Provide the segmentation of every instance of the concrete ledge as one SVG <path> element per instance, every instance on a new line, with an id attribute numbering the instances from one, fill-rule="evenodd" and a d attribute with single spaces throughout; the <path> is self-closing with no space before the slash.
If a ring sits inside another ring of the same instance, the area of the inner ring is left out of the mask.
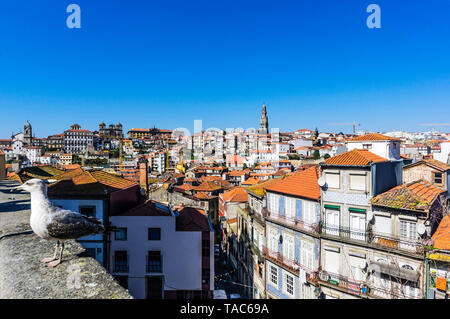
<path id="1" fill-rule="evenodd" d="M 38 260 L 52 255 L 54 251 L 54 243 L 43 240 L 33 234 L 19 234 L 0 239 L 0 299 L 87 299 L 132 299 L 131 295 L 115 281 L 113 277 L 93 258 L 83 256 L 84 250 L 80 244 L 74 241 L 66 241 L 63 263 L 56 268 L 52 269 L 43 264 Z M 15 196 L 17 200 L 11 200 L 9 191 L 7 191 L 11 184 L 7 182 L 0 182 L 0 238 L 7 234 L 28 231 L 30 227 L 28 223 L 30 212 L 26 205 L 27 196 L 29 205 L 29 194 L 19 194 Z"/>

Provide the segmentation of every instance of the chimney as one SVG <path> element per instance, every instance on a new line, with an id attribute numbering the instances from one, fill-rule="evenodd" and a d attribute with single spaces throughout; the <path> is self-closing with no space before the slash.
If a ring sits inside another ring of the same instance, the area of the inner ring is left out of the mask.
<path id="1" fill-rule="evenodd" d="M 148 160 L 144 157 L 146 156 L 141 156 L 138 161 L 139 165 L 139 174 L 140 184 L 141 188 L 148 192 Z"/>

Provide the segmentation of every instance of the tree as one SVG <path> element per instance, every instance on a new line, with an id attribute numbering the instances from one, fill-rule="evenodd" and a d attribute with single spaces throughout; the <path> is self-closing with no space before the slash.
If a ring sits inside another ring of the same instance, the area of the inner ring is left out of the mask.
<path id="1" fill-rule="evenodd" d="M 313 156 L 314 160 L 316 160 L 320 158 L 320 154 L 319 150 L 315 150 Z"/>
<path id="2" fill-rule="evenodd" d="M 331 157 L 330 154 L 328 154 L 328 153 L 324 155 L 324 159 L 327 159 Z"/>

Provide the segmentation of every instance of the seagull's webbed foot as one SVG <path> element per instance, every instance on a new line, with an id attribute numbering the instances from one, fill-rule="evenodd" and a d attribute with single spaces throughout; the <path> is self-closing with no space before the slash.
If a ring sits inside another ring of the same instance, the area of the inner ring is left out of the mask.
<path id="1" fill-rule="evenodd" d="M 61 263 L 61 259 L 60 261 L 59 259 L 48 263 L 48 265 L 47 263 L 48 267 L 53 268 L 57 266 Z"/>
<path id="2" fill-rule="evenodd" d="M 57 259 L 54 257 L 48 257 L 50 258 L 45 258 L 41 260 L 40 261 L 40 262 L 45 263 L 49 263 Z"/>
<path id="3" fill-rule="evenodd" d="M 56 259 L 57 254 L 59 246 L 60 246 L 60 241 L 57 241 L 54 254 L 53 257 L 45 258 L 40 261 L 40 262 L 45 263 L 49 263 L 55 261 Z"/>
<path id="4" fill-rule="evenodd" d="M 63 253 L 64 247 L 64 242 L 61 242 L 61 244 L 58 240 L 57 244 L 57 248 L 58 247 L 60 243 L 61 247 L 61 248 L 58 260 L 55 260 L 48 263 L 48 267 L 53 268 L 61 264 L 62 260 Z M 55 256 L 56 258 L 56 254 L 55 252 Z"/>

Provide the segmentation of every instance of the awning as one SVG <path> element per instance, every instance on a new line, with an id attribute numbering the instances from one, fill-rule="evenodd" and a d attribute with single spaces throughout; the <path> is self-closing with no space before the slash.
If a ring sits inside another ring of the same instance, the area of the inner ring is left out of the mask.
<path id="1" fill-rule="evenodd" d="M 325 204 L 327 205 L 324 205 L 325 208 L 330 209 L 336 210 L 340 210 L 340 206 L 331 205 Z"/>
<path id="2" fill-rule="evenodd" d="M 369 265 L 369 270 L 378 271 L 394 277 L 405 279 L 409 281 L 416 282 L 419 280 L 420 275 L 418 271 L 403 268 L 396 265 L 388 264 L 387 263 L 371 261 Z"/>
<path id="3" fill-rule="evenodd" d="M 366 211 L 366 209 L 362 209 L 350 207 L 349 210 L 349 211 L 360 212 L 365 213 Z"/>

